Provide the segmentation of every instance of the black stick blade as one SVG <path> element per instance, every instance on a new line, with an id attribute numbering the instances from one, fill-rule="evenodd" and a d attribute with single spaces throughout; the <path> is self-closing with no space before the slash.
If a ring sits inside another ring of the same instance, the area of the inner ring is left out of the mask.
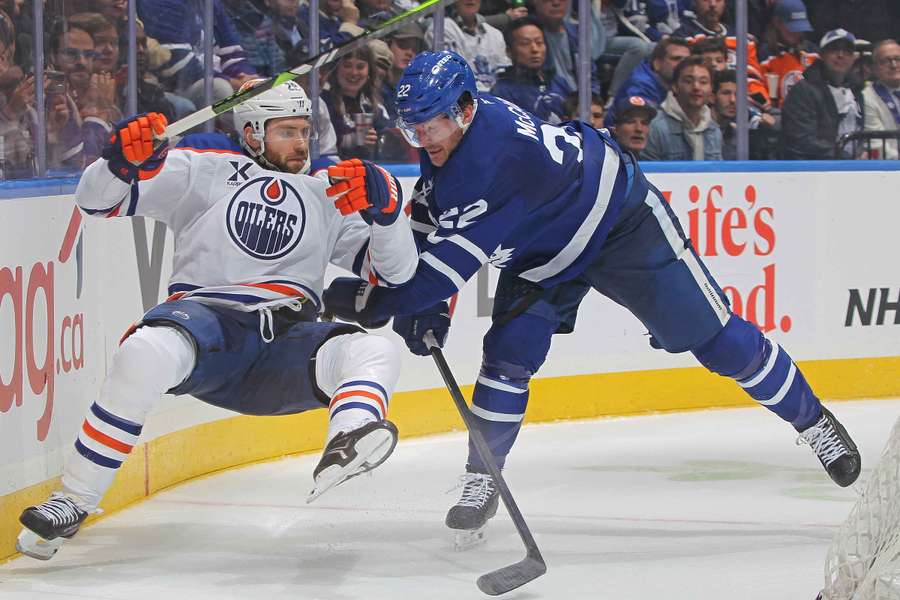
<path id="1" fill-rule="evenodd" d="M 493 596 L 504 594 L 529 582 L 546 573 L 547 569 L 546 565 L 542 559 L 530 556 L 526 556 L 522 561 L 485 574 L 479 577 L 477 581 L 477 586 L 483 593 Z"/>

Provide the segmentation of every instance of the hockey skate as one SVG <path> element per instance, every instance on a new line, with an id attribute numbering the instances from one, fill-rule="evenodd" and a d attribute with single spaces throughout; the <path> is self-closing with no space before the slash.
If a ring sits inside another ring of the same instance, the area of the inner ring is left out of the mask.
<path id="1" fill-rule="evenodd" d="M 396 426 L 388 420 L 369 422 L 358 429 L 340 433 L 333 438 L 324 449 L 322 457 L 313 474 L 315 484 L 307 499 L 308 504 L 328 490 L 355 476 L 372 470 L 384 462 L 390 455 L 396 446 L 398 434 Z"/>
<path id="2" fill-rule="evenodd" d="M 811 447 L 833 481 L 842 487 L 847 487 L 855 482 L 861 471 L 861 462 L 860 455 L 855 444 L 845 429 L 829 410 L 823 407 L 820 419 L 812 426 L 801 432 L 797 440 L 798 445 L 807 444 Z"/>
<path id="3" fill-rule="evenodd" d="M 23 554 L 41 560 L 48 560 L 54 556 L 65 540 L 74 536 L 89 513 L 76 498 L 60 492 L 54 492 L 49 499 L 38 505 L 26 508 L 19 517 L 19 521 L 25 527 L 18 536 L 16 543 L 16 549 Z"/>
<path id="4" fill-rule="evenodd" d="M 449 510 L 445 520 L 446 525 L 450 528 L 456 530 L 454 545 L 455 549 L 459 551 L 465 550 L 485 542 L 487 521 L 497 513 L 499 494 L 491 476 L 487 474 L 469 472 L 461 477 L 462 493 L 460 500 Z"/>

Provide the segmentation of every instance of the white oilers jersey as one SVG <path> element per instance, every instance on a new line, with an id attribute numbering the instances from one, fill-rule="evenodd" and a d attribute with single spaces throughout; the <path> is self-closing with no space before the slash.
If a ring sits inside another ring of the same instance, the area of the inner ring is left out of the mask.
<path id="1" fill-rule="evenodd" d="M 390 286 L 402 284 L 413 276 L 419 256 L 405 214 L 390 226 L 367 225 L 357 213 L 342 217 L 325 194 L 326 182 L 318 178 L 266 170 L 244 154 L 230 151 L 172 148 L 161 171 L 154 177 L 130 186 L 113 176 L 103 158 L 88 166 L 76 190 L 76 202 L 86 214 L 101 217 L 126 216 L 146 216 L 165 223 L 174 234 L 175 249 L 169 295 L 226 305 L 246 311 L 309 299 L 320 310 L 326 266 L 330 263 L 343 267 L 374 283 Z"/>

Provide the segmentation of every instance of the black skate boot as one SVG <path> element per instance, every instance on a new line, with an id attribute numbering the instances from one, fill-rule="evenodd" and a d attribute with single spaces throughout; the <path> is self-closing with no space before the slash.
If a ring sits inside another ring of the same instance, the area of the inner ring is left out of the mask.
<path id="1" fill-rule="evenodd" d="M 89 514 L 76 499 L 61 492 L 54 492 L 49 499 L 38 505 L 26 508 L 19 517 L 20 523 L 25 527 L 17 539 L 16 546 L 18 551 L 34 558 L 45 560 L 52 558 L 62 544 L 63 540 L 73 537 Z"/>
<path id="2" fill-rule="evenodd" d="M 833 481 L 842 487 L 847 487 L 855 482 L 861 472 L 861 462 L 860 455 L 855 444 L 845 429 L 829 410 L 823 407 L 820 419 L 812 426 L 801 432 L 797 441 L 798 445 L 806 443 L 811 447 Z"/>
<path id="3" fill-rule="evenodd" d="M 461 477 L 463 490 L 460 500 L 449 510 L 445 520 L 447 526 L 456 531 L 454 546 L 457 551 L 464 551 L 485 541 L 487 521 L 497 513 L 499 494 L 491 476 L 487 474 L 469 472 Z"/>
<path id="4" fill-rule="evenodd" d="M 388 458 L 396 446 L 398 434 L 396 426 L 388 420 L 370 422 L 359 428 L 336 435 L 325 447 L 322 457 L 313 474 L 315 483 L 314 488 L 307 499 L 307 503 L 311 502 L 327 490 L 340 484 L 348 479 L 376 468 Z"/>

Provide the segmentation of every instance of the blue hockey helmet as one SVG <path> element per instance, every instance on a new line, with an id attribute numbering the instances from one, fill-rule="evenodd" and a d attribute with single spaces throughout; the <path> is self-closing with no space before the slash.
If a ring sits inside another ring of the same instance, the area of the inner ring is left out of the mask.
<path id="1" fill-rule="evenodd" d="M 415 146 L 422 146 L 415 132 L 415 126 L 441 115 L 445 115 L 457 121 L 460 127 L 466 128 L 462 121 L 462 112 L 457 102 L 464 93 L 469 93 L 477 109 L 477 88 L 474 74 L 465 59 L 457 53 L 450 51 L 433 52 L 425 51 L 414 57 L 402 74 L 397 87 L 396 102 L 398 117 L 397 123 L 409 142 Z"/>

